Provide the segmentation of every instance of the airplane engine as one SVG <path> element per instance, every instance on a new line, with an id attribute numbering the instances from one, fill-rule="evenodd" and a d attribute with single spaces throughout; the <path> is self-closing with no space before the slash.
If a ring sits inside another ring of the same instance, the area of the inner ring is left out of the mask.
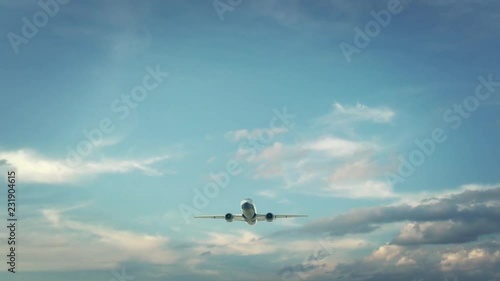
<path id="1" fill-rule="evenodd" d="M 232 222 L 234 218 L 234 217 L 231 213 L 227 213 L 225 216 L 225 220 L 228 222 Z"/>
<path id="2" fill-rule="evenodd" d="M 265 217 L 266 221 L 268 222 L 272 222 L 275 218 L 276 217 L 272 214 L 274 213 L 267 213 Z"/>

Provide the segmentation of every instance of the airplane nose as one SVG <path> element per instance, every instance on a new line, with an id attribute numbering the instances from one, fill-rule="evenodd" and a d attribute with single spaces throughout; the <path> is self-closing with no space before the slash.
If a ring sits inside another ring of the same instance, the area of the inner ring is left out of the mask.
<path id="1" fill-rule="evenodd" d="M 248 210 L 252 209 L 252 205 L 250 203 L 246 202 L 245 203 L 241 205 L 241 208 L 244 210 Z"/>

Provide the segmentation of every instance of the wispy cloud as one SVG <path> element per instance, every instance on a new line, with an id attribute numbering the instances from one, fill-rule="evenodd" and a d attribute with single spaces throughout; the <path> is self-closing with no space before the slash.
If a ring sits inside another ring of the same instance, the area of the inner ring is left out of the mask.
<path id="1" fill-rule="evenodd" d="M 367 152 L 376 149 L 375 145 L 371 143 L 366 143 L 347 140 L 334 137 L 328 136 L 312 142 L 304 144 L 303 147 L 305 149 L 311 150 L 316 152 L 325 153 L 332 157 L 343 157 L 352 156 L 358 153 Z"/>
<path id="2" fill-rule="evenodd" d="M 208 238 L 201 244 L 195 247 L 200 254 L 210 251 L 211 255 L 239 255 L 243 256 L 252 255 L 257 255 L 284 252 L 299 254 L 307 253 L 318 246 L 318 240 L 314 239 L 306 239 L 290 240 L 283 243 L 276 241 L 271 237 L 264 238 L 252 231 L 241 230 L 234 234 L 214 232 L 208 233 Z M 362 239 L 342 238 L 330 239 L 326 241 L 320 241 L 324 244 L 320 246 L 338 250 L 345 249 L 357 249 L 366 247 L 371 244 L 367 241 Z"/>
<path id="3" fill-rule="evenodd" d="M 325 187 L 323 188 L 323 192 L 319 192 L 318 195 L 323 195 L 340 198 L 380 198 L 378 199 L 387 198 L 397 198 L 401 196 L 393 192 L 392 186 L 385 181 L 367 180 L 365 181 L 361 181 L 342 183 L 330 183 Z"/>
<path id="4" fill-rule="evenodd" d="M 23 271 L 62 271 L 81 270 L 114 269 L 124 262 L 135 261 L 165 265 L 177 262 L 179 255 L 170 245 L 170 238 L 166 236 L 143 233 L 117 229 L 112 227 L 99 224 L 86 223 L 76 219 L 70 219 L 70 212 L 78 209 L 85 208 L 89 204 L 79 204 L 75 206 L 66 208 L 47 208 L 40 211 L 41 217 L 31 218 L 26 219 L 25 237 L 22 249 L 23 258 Z"/>
<path id="5" fill-rule="evenodd" d="M 202 246 L 197 250 L 201 253 L 205 252 L 209 250 L 214 255 L 256 255 L 270 253 L 274 252 L 278 249 L 278 245 L 270 245 L 265 241 L 261 239 L 259 235 L 250 231 L 242 230 L 235 234 L 211 232 L 209 234 Z"/>
<path id="6" fill-rule="evenodd" d="M 8 165 L 17 170 L 23 174 L 23 181 L 27 183 L 53 183 L 57 184 L 64 183 L 72 183 L 80 181 L 90 177 L 95 177 L 102 174 L 121 174 L 135 171 L 139 171 L 148 176 L 160 176 L 165 173 L 149 166 L 166 160 L 171 157 L 168 155 L 157 156 L 148 158 L 128 160 L 104 159 L 97 161 L 86 161 L 76 168 L 70 168 L 64 164 L 64 160 L 51 158 L 43 156 L 38 153 L 31 150 L 22 149 L 13 151 L 0 151 L 0 159 L 4 159 Z"/>
<path id="7" fill-rule="evenodd" d="M 392 186 L 380 178 L 387 167 L 373 161 L 369 158 L 380 149 L 376 143 L 355 141 L 329 136 L 322 136 L 315 140 L 306 141 L 300 144 L 288 145 L 277 142 L 261 151 L 249 164 L 255 165 L 254 178 L 281 178 L 284 182 L 286 188 L 294 188 L 295 191 L 324 196 L 359 198 L 366 197 L 393 197 Z M 246 151 L 239 151 L 239 155 L 243 155 Z"/>
<path id="8" fill-rule="evenodd" d="M 264 197 L 271 198 L 276 198 L 278 194 L 279 193 L 275 190 L 265 189 L 267 190 L 261 190 L 257 192 L 257 195 Z"/>
<path id="9" fill-rule="evenodd" d="M 257 139 L 262 135 L 269 137 L 268 134 L 278 135 L 279 134 L 287 132 L 289 130 L 285 127 L 281 128 L 279 127 L 275 127 L 277 128 L 267 129 L 258 128 L 250 130 L 246 129 L 241 129 L 227 132 L 223 135 L 230 140 L 235 142 L 239 141 L 243 139 Z"/>
<path id="10" fill-rule="evenodd" d="M 336 125 L 344 123 L 364 122 L 379 123 L 386 123 L 391 121 L 395 117 L 395 112 L 389 108 L 385 107 L 369 107 L 365 105 L 359 103 L 354 106 L 343 105 L 339 103 L 334 103 L 332 112 L 331 112 L 326 115 L 319 118 L 320 122 L 325 124 Z"/>
<path id="11" fill-rule="evenodd" d="M 369 179 L 373 177 L 381 174 L 386 171 L 386 168 L 381 165 L 367 159 L 361 159 L 361 160 L 346 164 L 342 166 L 339 166 L 329 178 L 329 182 L 334 183 L 348 181 L 352 181 Z"/>

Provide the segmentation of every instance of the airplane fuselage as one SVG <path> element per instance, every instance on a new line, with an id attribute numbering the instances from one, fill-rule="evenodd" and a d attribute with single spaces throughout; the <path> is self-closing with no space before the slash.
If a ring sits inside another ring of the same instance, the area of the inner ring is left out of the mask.
<path id="1" fill-rule="evenodd" d="M 244 218 L 246 223 L 250 225 L 255 225 L 257 221 L 256 216 L 257 213 L 256 208 L 252 200 L 252 199 L 247 198 L 240 202 L 242 203 L 241 204 L 242 214 Z"/>

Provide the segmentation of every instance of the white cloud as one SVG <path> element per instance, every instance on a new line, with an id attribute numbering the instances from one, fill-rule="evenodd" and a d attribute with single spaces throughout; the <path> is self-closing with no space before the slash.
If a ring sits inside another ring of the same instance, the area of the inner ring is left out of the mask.
<path id="1" fill-rule="evenodd" d="M 261 151 L 250 162 L 255 165 L 254 178 L 283 178 L 285 188 L 294 188 L 299 192 L 324 196 L 356 198 L 363 198 L 367 197 L 382 198 L 394 197 L 390 183 L 378 179 L 386 169 L 376 164 L 368 157 L 379 149 L 377 144 L 366 142 L 359 142 L 328 136 L 323 136 L 318 139 L 295 145 L 287 145 L 277 142 Z M 244 151 L 238 154 L 244 155 Z"/>
<path id="2" fill-rule="evenodd" d="M 362 122 L 387 123 L 391 121 L 395 115 L 394 111 L 388 108 L 383 107 L 373 108 L 359 103 L 354 106 L 346 106 L 339 103 L 334 103 L 332 112 L 320 118 L 319 122 L 332 125 L 333 124 L 345 123 Z"/>
<path id="3" fill-rule="evenodd" d="M 229 131 L 224 134 L 224 136 L 232 141 L 236 142 L 243 139 L 257 139 L 260 137 L 266 139 L 270 138 L 270 136 L 272 136 L 287 132 L 289 130 L 286 128 L 277 127 L 272 129 L 268 128 L 259 128 L 251 130 L 243 129 L 233 131 Z"/>
<path id="4" fill-rule="evenodd" d="M 302 240 L 294 241 L 287 243 L 289 247 L 293 248 L 295 251 L 304 252 L 310 251 L 315 249 L 316 247 L 320 247 L 326 250 L 331 252 L 343 249 L 357 249 L 369 247 L 371 246 L 371 243 L 363 239 L 343 238 L 330 238 L 328 239 Z"/>
<path id="5" fill-rule="evenodd" d="M 25 220 L 26 226 L 23 246 L 19 248 L 19 255 L 23 257 L 23 271 L 60 271 L 79 270 L 112 269 L 117 268 L 121 263 L 129 261 L 138 261 L 161 265 L 172 264 L 178 261 L 179 254 L 169 247 L 170 238 L 165 236 L 148 234 L 116 229 L 107 226 L 90 224 L 66 218 L 64 213 L 87 205 L 85 204 L 65 209 L 42 209 L 42 220 L 35 220 L 31 218 Z"/>
<path id="6" fill-rule="evenodd" d="M 267 178 L 281 175 L 293 166 L 294 169 L 302 169 L 313 163 L 324 162 L 371 153 L 377 149 L 377 145 L 370 143 L 352 141 L 329 136 L 324 136 L 319 139 L 296 145 L 285 145 L 279 142 L 272 143 L 274 144 L 266 148 L 256 155 L 250 162 L 254 162 L 258 164 L 257 171 L 257 177 Z M 236 155 L 243 159 L 248 152 L 244 150 L 239 150 Z"/>
<path id="7" fill-rule="evenodd" d="M 64 183 L 74 183 L 89 177 L 97 176 L 101 174 L 120 173 L 126 173 L 134 171 L 140 171 L 146 175 L 151 176 L 159 176 L 164 174 L 162 172 L 150 167 L 150 165 L 169 159 L 168 155 L 147 158 L 143 159 L 125 160 L 105 159 L 98 161 L 84 161 L 78 167 L 72 168 L 65 165 L 63 160 L 47 158 L 33 151 L 27 150 L 10 151 L 0 152 L 0 159 L 5 159 L 8 165 L 16 169 L 19 173 L 23 175 L 23 181 L 27 183 L 53 183 L 57 184 Z"/>
<path id="8" fill-rule="evenodd" d="M 123 140 L 124 137 L 122 136 L 119 137 L 115 136 L 116 137 L 111 137 L 105 138 L 101 141 L 93 145 L 97 148 L 109 146 L 113 146 L 119 143 Z"/>
<path id="9" fill-rule="evenodd" d="M 393 192 L 392 185 L 388 182 L 379 178 L 386 170 L 386 168 L 373 162 L 365 158 L 354 162 L 346 164 L 336 168 L 333 174 L 328 177 L 326 186 L 324 189 L 331 196 L 349 198 L 392 198 L 399 196 Z"/>
<path id="10" fill-rule="evenodd" d="M 285 188 L 294 188 L 298 191 L 318 195 L 355 198 L 366 197 L 375 197 L 382 198 L 393 197 L 392 185 L 376 179 L 386 170 L 373 162 L 368 157 L 379 149 L 375 143 L 353 141 L 329 136 L 323 136 L 318 139 L 295 145 L 286 145 L 280 142 L 276 142 L 264 149 L 253 158 L 246 161 L 255 166 L 253 177 L 259 179 L 282 178 Z M 237 156 L 240 160 L 245 159 L 245 155 L 249 155 L 247 151 L 238 151 Z M 297 190 L 303 186 L 304 190 Z"/>
<path id="11" fill-rule="evenodd" d="M 269 190 L 261 190 L 257 192 L 257 195 L 264 197 L 271 198 L 276 198 L 276 197 L 278 194 L 279 193 L 275 190 L 271 190 L 267 189 Z"/>
<path id="12" fill-rule="evenodd" d="M 208 251 L 215 255 L 256 255 L 272 253 L 277 251 L 278 247 L 277 243 L 270 244 L 266 241 L 261 239 L 258 235 L 250 231 L 242 230 L 236 234 L 220 233 L 212 232 L 208 233 L 208 237 L 204 239 L 204 243 L 196 250 L 200 253 Z"/>
<path id="13" fill-rule="evenodd" d="M 410 247 L 391 245 L 384 245 L 375 250 L 369 255 L 360 260 L 355 260 L 348 263 L 344 263 L 340 266 L 336 268 L 329 267 L 332 280 L 344 276 L 357 276 L 351 280 L 458 280 L 498 280 L 498 266 L 500 263 L 500 250 L 498 250 L 498 244 L 494 242 L 490 242 L 482 245 L 480 244 L 462 246 L 418 247 Z"/>
<path id="14" fill-rule="evenodd" d="M 401 246 L 393 245 L 385 245 L 380 247 L 371 254 L 370 256 L 366 257 L 367 260 L 372 261 L 389 261 L 393 260 L 396 258 L 400 259 L 399 258 L 400 253 L 401 255 L 402 248 Z"/>
<path id="15" fill-rule="evenodd" d="M 330 183 L 324 190 L 323 194 L 327 196 L 346 198 L 393 198 L 399 196 L 393 192 L 391 185 L 384 181 L 367 180 L 369 181 L 364 181 L 352 183 L 348 183 L 336 184 Z"/>
<path id="16" fill-rule="evenodd" d="M 277 161 L 283 158 L 285 153 L 285 149 L 287 149 L 283 144 L 279 142 L 275 142 L 272 146 L 268 147 L 263 150 L 255 157 L 255 161 L 259 162 L 260 161 L 267 161 L 272 162 Z"/>
<path id="17" fill-rule="evenodd" d="M 322 248 L 328 251 L 365 248 L 370 246 L 369 242 L 363 239 L 343 238 L 314 239 L 287 241 L 274 241 L 270 238 L 264 239 L 255 233 L 247 230 L 242 230 L 235 234 L 212 232 L 208 233 L 207 239 L 195 250 L 200 253 L 209 251 L 214 255 L 257 255 L 274 253 L 283 251 L 296 254 L 312 253 L 317 248 Z"/>
<path id="18" fill-rule="evenodd" d="M 351 141 L 334 137 L 324 137 L 319 140 L 304 144 L 303 147 L 310 150 L 327 153 L 330 157 L 344 157 L 351 156 L 358 153 L 370 151 L 376 149 L 376 147 L 374 144 Z"/>
<path id="19" fill-rule="evenodd" d="M 252 165 L 254 169 L 253 178 L 262 179 L 281 178 L 284 184 L 283 188 L 293 189 L 297 192 L 316 195 L 350 198 L 389 198 L 396 197 L 392 190 L 392 185 L 380 178 L 389 167 L 377 164 L 374 157 L 383 150 L 382 146 L 370 140 L 364 140 L 355 134 L 348 137 L 340 137 L 329 132 L 321 134 L 315 138 L 307 140 L 302 140 L 298 143 L 288 144 L 281 142 L 274 142 L 259 151 L 249 148 L 239 148 L 236 154 L 237 159 Z M 335 123 L 339 125 L 336 129 L 351 130 L 354 122 L 359 122 L 363 121 L 379 123 L 388 123 L 394 116 L 394 112 L 387 108 L 371 108 L 361 104 L 351 107 L 335 103 L 331 113 L 320 119 L 331 125 Z M 237 140 L 247 137 L 256 138 L 261 131 L 238 130 L 226 133 L 226 137 Z"/>
<path id="20" fill-rule="evenodd" d="M 364 180 L 381 174 L 387 170 L 385 168 L 372 162 L 367 159 L 361 159 L 361 160 L 346 164 L 337 168 L 333 174 L 329 179 L 329 182 L 333 183 L 338 182 L 358 180 Z"/>
<path id="21" fill-rule="evenodd" d="M 490 250 L 483 248 L 474 248 L 470 249 L 462 249 L 458 251 L 446 253 L 442 254 L 440 263 L 442 271 L 461 270 L 473 270 L 479 267 L 489 265 L 494 265 L 500 263 L 500 250 Z"/>

